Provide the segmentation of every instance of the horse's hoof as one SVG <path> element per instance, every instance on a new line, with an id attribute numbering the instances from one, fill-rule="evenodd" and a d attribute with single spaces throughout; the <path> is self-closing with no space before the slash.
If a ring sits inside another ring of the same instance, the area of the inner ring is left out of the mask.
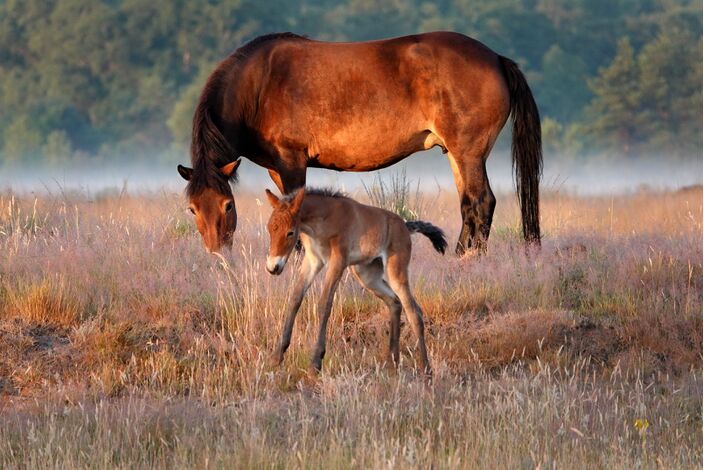
<path id="1" fill-rule="evenodd" d="M 283 360 L 283 354 L 277 351 L 270 356 L 269 360 L 269 364 L 271 368 L 275 368 L 280 366 L 282 364 Z"/>
<path id="2" fill-rule="evenodd" d="M 317 377 L 321 374 L 322 364 L 315 364 L 315 363 L 310 365 L 307 371 L 308 375 L 312 377 Z"/>

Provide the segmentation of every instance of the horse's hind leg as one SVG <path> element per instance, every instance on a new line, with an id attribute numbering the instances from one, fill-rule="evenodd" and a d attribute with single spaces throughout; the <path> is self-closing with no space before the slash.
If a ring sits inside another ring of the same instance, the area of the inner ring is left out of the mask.
<path id="1" fill-rule="evenodd" d="M 401 303 L 398 298 L 383 277 L 384 269 L 381 259 L 377 258 L 369 264 L 352 266 L 352 270 L 359 281 L 364 287 L 373 293 L 387 305 L 390 321 L 389 356 L 390 361 L 394 366 L 398 365 L 400 353 L 399 348 Z"/>
<path id="2" fill-rule="evenodd" d="M 496 200 L 489 184 L 485 166 L 486 159 L 493 143 L 493 139 L 489 144 L 478 142 L 473 145 L 450 149 L 449 157 L 460 199 L 462 223 L 462 227 L 456 249 L 456 253 L 461 256 L 469 249 L 475 248 L 482 252 L 486 249 L 486 243 L 490 232 Z"/>

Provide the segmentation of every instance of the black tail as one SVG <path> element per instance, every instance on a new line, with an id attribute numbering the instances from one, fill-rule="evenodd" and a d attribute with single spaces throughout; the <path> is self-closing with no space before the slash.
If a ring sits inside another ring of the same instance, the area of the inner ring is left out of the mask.
<path id="1" fill-rule="evenodd" d="M 515 62 L 505 57 L 500 57 L 510 94 L 510 109 L 513 120 L 512 151 L 513 164 L 515 173 L 517 193 L 521 209 L 523 230 L 525 241 L 540 245 L 539 194 L 539 182 L 542 172 L 542 165 L 541 127 L 539 112 L 530 89 L 523 74 Z"/>
<path id="2" fill-rule="evenodd" d="M 419 221 L 408 221 L 404 223 L 411 233 L 420 233 L 426 236 L 432 243 L 435 250 L 442 254 L 444 254 L 447 247 L 447 241 L 444 232 L 439 228 L 427 222 Z"/>

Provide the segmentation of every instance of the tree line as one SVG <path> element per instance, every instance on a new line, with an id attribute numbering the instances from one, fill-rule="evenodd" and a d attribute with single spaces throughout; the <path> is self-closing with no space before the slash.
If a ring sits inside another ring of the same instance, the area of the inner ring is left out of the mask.
<path id="1" fill-rule="evenodd" d="M 692 0 L 411 0 L 265 0 L 0 0 L 0 160 L 4 166 L 36 162 L 59 165 L 71 161 L 143 158 L 182 159 L 189 141 L 191 117 L 200 89 L 216 62 L 251 38 L 270 32 L 291 31 L 324 40 L 367 40 L 435 30 L 454 30 L 471 36 L 520 63 L 533 90 L 542 116 L 546 151 L 582 158 L 603 151 L 631 157 L 654 153 L 669 158 L 701 158 L 702 143 L 702 4 Z"/>

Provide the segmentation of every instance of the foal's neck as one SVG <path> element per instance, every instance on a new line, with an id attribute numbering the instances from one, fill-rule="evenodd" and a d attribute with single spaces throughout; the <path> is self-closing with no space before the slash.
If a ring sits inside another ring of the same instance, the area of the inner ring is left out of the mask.
<path id="1" fill-rule="evenodd" d="M 300 230 L 305 234 L 316 239 L 316 232 L 319 233 L 320 224 L 330 215 L 333 209 L 328 198 L 315 195 L 306 196 L 303 202 L 299 213 L 300 221 Z"/>

